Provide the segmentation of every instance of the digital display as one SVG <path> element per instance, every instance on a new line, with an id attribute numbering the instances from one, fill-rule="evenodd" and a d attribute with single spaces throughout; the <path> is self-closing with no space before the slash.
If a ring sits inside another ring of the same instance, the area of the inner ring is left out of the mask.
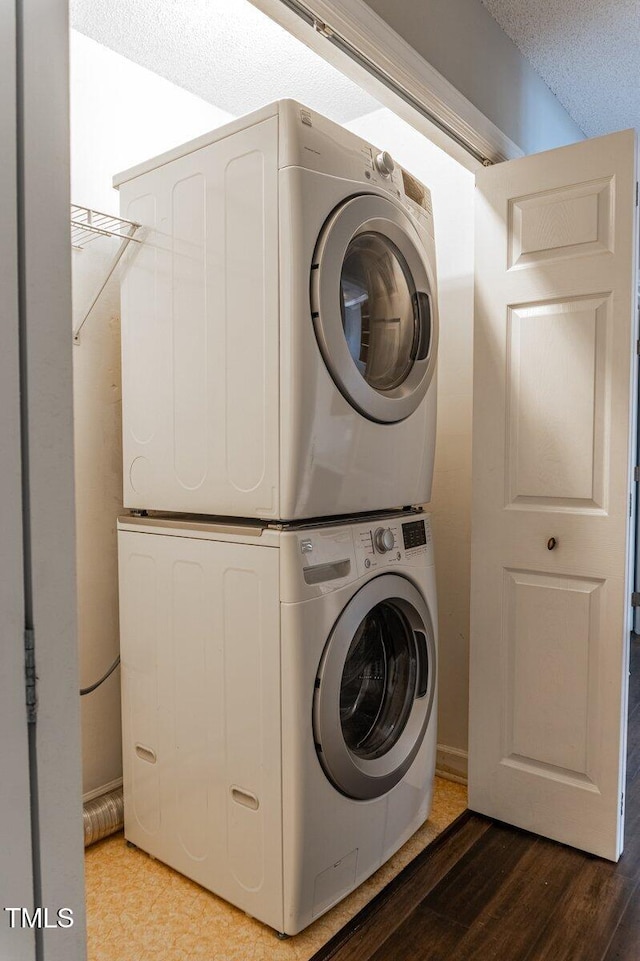
<path id="1" fill-rule="evenodd" d="M 427 206 L 425 199 L 425 190 L 424 186 L 406 171 L 402 168 L 402 176 L 405 193 L 409 198 L 426 210 Z"/>
<path id="2" fill-rule="evenodd" d="M 426 539 L 425 520 L 411 522 L 402 524 L 402 528 L 404 545 L 405 551 L 410 549 L 426 545 L 427 541 Z"/>

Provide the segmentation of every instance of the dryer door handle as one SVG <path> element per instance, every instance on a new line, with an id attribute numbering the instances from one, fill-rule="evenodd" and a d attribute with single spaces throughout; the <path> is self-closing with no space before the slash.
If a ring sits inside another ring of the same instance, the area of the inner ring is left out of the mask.
<path id="1" fill-rule="evenodd" d="M 431 300 L 429 294 L 418 290 L 413 296 L 414 315 L 416 326 L 416 335 L 414 341 L 414 356 L 415 360 L 425 360 L 429 355 L 431 346 L 432 334 L 432 321 Z"/>

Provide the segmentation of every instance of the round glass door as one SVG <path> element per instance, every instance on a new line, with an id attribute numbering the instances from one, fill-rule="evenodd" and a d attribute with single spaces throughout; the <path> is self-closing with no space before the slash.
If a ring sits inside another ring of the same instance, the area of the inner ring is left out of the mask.
<path id="1" fill-rule="evenodd" d="M 417 672 L 417 652 L 413 634 L 401 610 L 392 603 L 384 601 L 378 604 L 363 617 L 350 646 L 343 669 L 340 692 L 340 721 L 345 744 L 352 754 L 363 759 L 377 758 L 387 752 L 399 739 L 406 725 L 415 695 Z"/>
<path id="2" fill-rule="evenodd" d="M 428 388 L 435 369 L 438 327 L 434 296 L 435 276 L 416 229 L 406 213 L 388 199 L 375 195 L 361 195 L 350 199 L 336 209 L 325 224 L 315 251 L 311 275 L 311 301 L 314 326 L 321 353 L 334 382 L 348 401 L 369 419 L 380 422 L 397 422 L 407 417 L 418 407 Z"/>
<path id="3" fill-rule="evenodd" d="M 416 308 L 416 290 L 414 281 L 405 259 L 396 246 L 381 233 L 367 232 L 358 235 L 349 243 L 345 255 L 341 275 L 341 305 L 343 330 L 351 356 L 358 370 L 367 383 L 378 391 L 389 391 L 400 386 L 406 380 L 414 363 L 418 321 Z"/>
<path id="4" fill-rule="evenodd" d="M 419 750 L 430 718 L 435 690 L 435 643 L 431 619 L 424 598 L 412 583 L 399 575 L 384 574 L 368 582 L 349 602 L 335 626 L 325 648 L 316 679 L 314 702 L 314 737 L 319 759 L 328 777 L 341 792 L 356 799 L 369 799 L 386 793 L 404 776 Z"/>

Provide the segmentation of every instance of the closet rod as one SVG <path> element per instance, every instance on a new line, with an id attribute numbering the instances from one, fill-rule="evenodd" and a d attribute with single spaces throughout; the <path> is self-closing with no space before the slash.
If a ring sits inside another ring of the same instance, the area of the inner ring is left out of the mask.
<path id="1" fill-rule="evenodd" d="M 400 84 L 394 80 L 371 60 L 363 54 L 351 43 L 318 18 L 312 11 L 298 0 L 280 0 L 280 2 L 362 67 L 464 149 L 484 166 L 491 166 L 494 162 L 488 158 L 475 146 L 452 127 L 437 116 Z"/>

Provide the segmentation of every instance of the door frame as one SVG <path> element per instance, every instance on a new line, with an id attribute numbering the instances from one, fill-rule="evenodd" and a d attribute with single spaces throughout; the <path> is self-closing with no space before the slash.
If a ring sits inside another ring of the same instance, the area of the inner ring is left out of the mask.
<path id="1" fill-rule="evenodd" d="M 87 957 L 84 895 L 79 690 L 76 627 L 75 529 L 73 446 L 71 264 L 69 236 L 70 139 L 69 134 L 69 31 L 68 0 L 51 0 L 38 4 L 15 0 L 16 22 L 8 23 L 2 39 L 19 52 L 18 64 L 8 56 L 2 66 L 15 68 L 16 80 L 2 89 L 16 92 L 21 135 L 15 183 L 9 183 L 11 165 L 3 169 L 2 187 L 9 190 L 8 201 L 18 196 L 21 230 L 20 240 L 8 230 L 3 239 L 13 253 L 13 264 L 20 258 L 22 348 L 21 389 L 25 404 L 25 521 L 30 624 L 34 631 L 38 711 L 33 758 L 32 802 L 38 835 L 35 857 L 41 906 L 69 907 L 73 910 L 74 926 L 37 931 L 34 957 L 39 961 L 83 961 Z M 329 44 L 279 0 L 252 0 L 255 5 L 365 88 L 469 169 L 477 169 L 480 163 L 345 53 Z M 428 78 L 447 82 L 378 18 L 376 59 L 394 61 L 399 49 L 422 78 L 420 89 L 425 97 L 429 92 Z M 2 356 L 2 396 L 18 383 L 17 332 L 14 327 L 14 346 Z M 16 126 L 16 113 L 2 100 L 3 141 L 11 153 Z M 19 690 L 20 708 L 23 695 L 22 644 L 13 662 L 12 689 Z M 21 541 L 15 532 L 11 549 L 3 553 L 3 559 L 15 564 Z M 494 131 L 509 157 L 522 152 L 494 127 Z M 478 128 L 493 127 L 476 108 L 472 109 Z M 362 32 L 351 3 L 350 28 Z M 16 590 L 20 608 L 17 620 L 23 628 L 22 593 Z M 449 92 L 463 107 L 466 102 L 449 84 Z M 341 4 L 334 3 L 333 13 L 347 17 Z M 9 269 L 11 254 L 2 262 Z M 358 9 L 368 9 L 358 0 Z"/>
<path id="2" fill-rule="evenodd" d="M 22 501 L 18 252 L 18 214 L 16 200 L 18 181 L 17 156 L 17 104 L 16 11 L 12 5 L 3 4 L 0 13 L 0 116 L 2 120 L 2 136 L 0 140 L 0 205 L 3 212 L 3 228 L 0 234 L 0 290 L 2 294 L 2 322 L 0 328 L 0 449 L 3 453 L 0 475 L 0 520 L 3 548 L 0 558 L 0 610 L 2 614 L 3 664 L 0 676 L 0 765 L 3 778 L 1 817 L 3 845 L 6 862 L 0 881 L 2 908 L 24 907 L 31 911 L 34 903 L 33 866 L 30 809 L 29 731 L 25 694 L 25 678 Z M 0 923 L 0 956 L 13 958 L 17 961 L 35 961 L 35 931 L 17 928 L 15 915 L 3 913 Z"/>
<path id="3" fill-rule="evenodd" d="M 18 66 L 23 137 L 22 163 L 18 173 L 22 211 L 21 258 L 23 301 L 24 357 L 22 390 L 27 402 L 28 468 L 25 490 L 28 494 L 29 550 L 38 683 L 37 776 L 39 851 L 43 905 L 56 905 L 62 891 L 74 914 L 74 927 L 42 932 L 37 957 L 52 961 L 83 961 L 86 955 L 84 909 L 80 738 L 77 665 L 73 469 L 73 415 L 71 357 L 71 285 L 68 234 L 69 189 L 68 0 L 50 0 L 37 4 L 15 0 L 21 32 L 21 61 Z M 402 81 L 417 103 L 434 102 L 438 110 L 485 141 L 498 159 L 522 156 L 522 151 L 360 0 L 309 0 L 317 17 L 315 29 L 285 5 L 286 0 L 250 0 L 257 7 L 382 102 L 467 169 L 476 170 L 481 164 L 385 83 L 383 75 Z M 327 20 L 356 46 L 370 62 L 373 73 L 327 40 Z M 1 117 L 4 144 L 11 144 L 16 119 L 4 108 Z M 17 372 L 16 356 L 9 353 L 0 360 L 13 373 L 14 385 Z M 22 687 L 22 666 L 14 664 L 14 679 Z M 15 25 L 6 31 L 7 42 L 15 40 Z M 2 378 L 2 392 L 10 390 L 10 380 Z M 21 548 L 14 534 L 13 547 Z"/>
<path id="4" fill-rule="evenodd" d="M 17 265 L 17 327 L 13 333 L 13 353 L 0 361 L 12 364 L 0 384 L 14 393 L 12 425 L 15 429 L 15 387 L 19 380 L 21 404 L 21 503 L 15 517 L 20 518 L 25 561 L 20 570 L 21 635 L 26 628 L 34 642 L 36 715 L 29 727 L 33 848 L 33 905 L 48 910 L 34 929 L 36 961 L 84 961 L 86 954 L 84 901 L 80 718 L 76 625 L 75 531 L 72 362 L 71 259 L 69 229 L 70 150 L 68 88 L 69 66 L 68 0 L 51 0 L 36 4 L 15 0 L 15 20 L 1 36 L 16 52 L 14 79 L 15 110 L 2 103 L 3 148 L 17 131 L 14 197 L 7 209 L 16 211 L 14 249 L 7 262 Z M 58 909 L 70 908 L 74 924 L 58 924 Z M 14 530 L 11 547 L 19 549 L 18 533 Z M 19 691 L 24 698 L 24 670 Z"/>

